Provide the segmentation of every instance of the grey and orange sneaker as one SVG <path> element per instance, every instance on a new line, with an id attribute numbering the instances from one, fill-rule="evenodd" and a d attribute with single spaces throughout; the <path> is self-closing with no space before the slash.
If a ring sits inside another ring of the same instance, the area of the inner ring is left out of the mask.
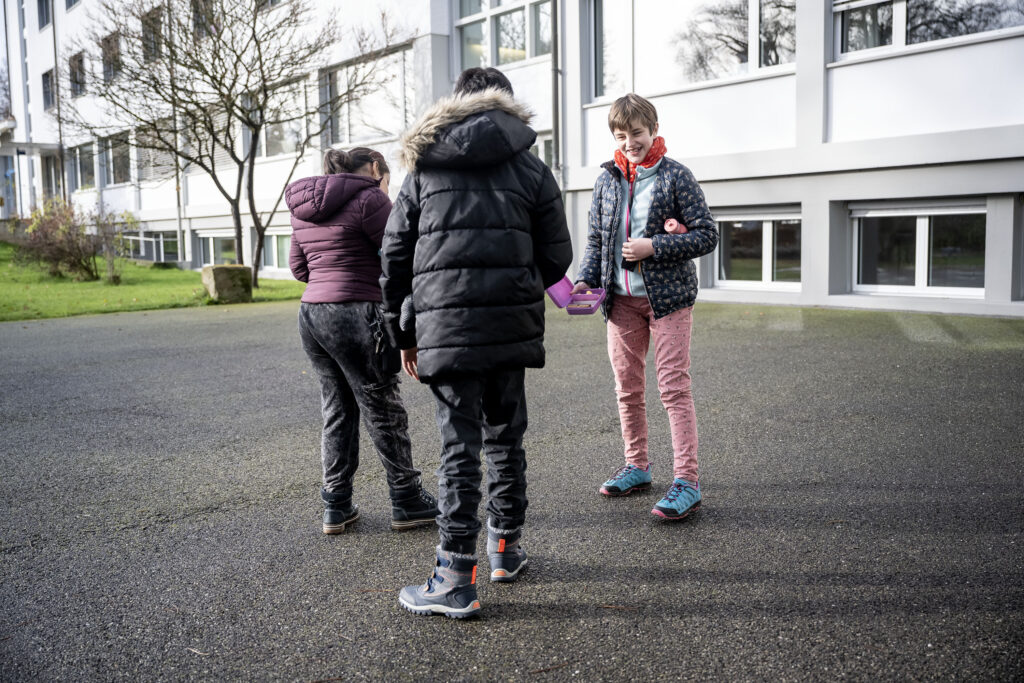
<path id="1" fill-rule="evenodd" d="M 527 554 L 519 545 L 522 529 L 508 530 L 499 529 L 493 526 L 488 521 L 488 531 L 487 552 L 491 570 L 490 577 L 491 582 L 511 582 L 515 581 L 520 571 L 527 567 Z"/>
<path id="2" fill-rule="evenodd" d="M 634 492 L 648 489 L 651 485 L 651 467 L 649 463 L 645 469 L 631 464 L 626 464 L 615 472 L 612 477 L 601 486 L 600 493 L 607 496 L 625 496 Z"/>
<path id="3" fill-rule="evenodd" d="M 418 615 L 444 614 L 452 618 L 461 619 L 476 615 L 481 608 L 476 589 L 477 559 L 475 555 L 468 555 L 445 551 L 438 545 L 435 568 L 433 572 L 424 585 L 416 586 L 407 586 L 400 591 L 399 602 L 402 607 L 411 612 Z"/>

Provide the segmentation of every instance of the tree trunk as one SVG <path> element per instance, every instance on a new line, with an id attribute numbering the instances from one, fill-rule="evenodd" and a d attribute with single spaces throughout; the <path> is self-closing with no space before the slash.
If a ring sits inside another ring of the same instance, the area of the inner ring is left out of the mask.
<path id="1" fill-rule="evenodd" d="M 254 254 L 252 273 L 252 286 L 254 290 L 259 288 L 259 283 L 258 276 L 259 266 L 262 262 L 262 258 L 265 241 L 265 230 L 257 226 L 256 229 L 256 246 Z"/>
<path id="2" fill-rule="evenodd" d="M 244 265 L 244 258 L 241 215 L 238 199 L 231 201 L 231 212 L 234 225 L 236 256 L 236 260 L 239 265 Z"/>

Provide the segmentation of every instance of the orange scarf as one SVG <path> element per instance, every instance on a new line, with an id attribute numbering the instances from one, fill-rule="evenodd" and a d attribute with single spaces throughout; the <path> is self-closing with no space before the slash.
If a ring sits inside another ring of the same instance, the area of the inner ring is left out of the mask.
<path id="1" fill-rule="evenodd" d="M 656 164 L 662 159 L 666 152 L 666 146 L 663 137 L 659 136 L 654 139 L 652 145 L 644 159 L 639 165 L 630 163 L 620 149 L 616 149 L 614 155 L 614 162 L 627 178 L 628 182 L 632 183 L 636 178 L 638 167 L 650 168 Z"/>

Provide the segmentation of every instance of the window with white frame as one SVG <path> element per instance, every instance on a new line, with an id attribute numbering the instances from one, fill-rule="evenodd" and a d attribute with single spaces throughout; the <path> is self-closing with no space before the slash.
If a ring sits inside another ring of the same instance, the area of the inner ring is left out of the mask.
<path id="1" fill-rule="evenodd" d="M 512 64 L 534 57 L 551 54 L 551 0 L 458 0 L 458 17 L 455 24 L 458 37 L 461 69 Z"/>
<path id="2" fill-rule="evenodd" d="M 718 227 L 721 241 L 716 252 L 717 265 L 716 284 L 722 286 L 767 286 L 780 289 L 798 288 L 801 281 L 801 232 L 802 224 L 798 207 L 761 211 L 722 212 L 719 216 Z"/>
<path id="3" fill-rule="evenodd" d="M 852 205 L 854 269 L 854 291 L 883 293 L 976 294 L 984 293 L 986 212 L 984 202 L 954 202 L 929 205 Z"/>
<path id="4" fill-rule="evenodd" d="M 111 185 L 131 182 L 131 170 L 129 133 L 125 132 L 108 137 L 102 141 L 103 147 L 104 169 L 104 185 Z"/>
<path id="5" fill-rule="evenodd" d="M 345 94 L 354 89 L 356 73 L 344 65 L 328 73 L 326 97 L 330 114 L 329 131 L 329 141 L 332 146 L 377 140 L 393 139 L 412 122 L 416 114 L 415 108 L 417 85 L 413 70 L 413 55 L 411 49 L 403 49 L 379 59 L 373 67 L 373 88 L 361 97 L 345 101 Z"/>
<path id="6" fill-rule="evenodd" d="M 218 235 L 216 236 L 202 236 L 198 238 L 200 259 L 203 265 L 221 265 L 238 263 L 234 236 Z"/>
<path id="7" fill-rule="evenodd" d="M 662 92 L 697 83 L 755 73 L 794 62 L 796 49 L 795 4 L 794 0 L 705 0 L 701 2 L 679 2 L 671 0 L 591 0 L 590 15 L 594 97 L 615 96 L 629 91 L 647 93 Z"/>
<path id="8" fill-rule="evenodd" d="M 48 110 L 54 107 L 56 103 L 56 91 L 55 74 L 53 69 L 42 73 L 42 97 L 44 109 Z"/>
<path id="9" fill-rule="evenodd" d="M 289 268 L 289 258 L 291 242 L 291 234 L 267 234 L 265 237 L 263 255 L 263 267 L 285 269 Z"/>
<path id="10" fill-rule="evenodd" d="M 43 193 L 45 198 L 54 198 L 61 194 L 61 174 L 60 161 L 57 156 L 47 155 L 41 157 L 42 167 L 42 175 Z"/>
<path id="11" fill-rule="evenodd" d="M 144 14 L 141 20 L 141 30 L 142 56 L 145 63 L 154 62 L 162 56 L 163 48 L 163 31 L 164 21 L 163 8 L 157 7 Z"/>
<path id="12" fill-rule="evenodd" d="M 530 151 L 544 162 L 549 168 L 553 163 L 553 138 L 551 132 L 545 132 L 543 133 L 538 133 L 536 140 Z"/>
<path id="13" fill-rule="evenodd" d="M 66 9 L 70 9 L 76 5 L 81 1 L 79 0 L 66 0 Z"/>
<path id="14" fill-rule="evenodd" d="M 95 173 L 93 143 L 89 142 L 69 149 L 67 158 L 70 190 L 74 191 L 89 189 L 95 187 Z"/>
<path id="15" fill-rule="evenodd" d="M 897 47 L 1015 27 L 1024 26 L 1024 4 L 1017 0 L 837 0 L 833 5 L 837 52 L 843 54 L 887 46 Z"/>
<path id="16" fill-rule="evenodd" d="M 138 157 L 138 173 L 140 181 L 163 180 L 174 175 L 176 158 L 172 150 L 175 137 L 171 119 L 165 119 L 157 122 L 158 126 L 147 128 L 141 128 L 136 131 L 136 145 Z"/>

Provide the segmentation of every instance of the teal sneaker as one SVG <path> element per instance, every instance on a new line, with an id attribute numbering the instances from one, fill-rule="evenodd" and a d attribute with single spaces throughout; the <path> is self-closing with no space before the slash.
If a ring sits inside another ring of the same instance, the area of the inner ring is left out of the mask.
<path id="1" fill-rule="evenodd" d="M 680 520 L 685 518 L 700 509 L 702 498 L 699 485 L 688 482 L 677 477 L 668 491 L 652 510 L 652 514 L 668 520 Z"/>
<path id="2" fill-rule="evenodd" d="M 651 485 L 650 463 L 646 468 L 640 468 L 631 464 L 627 464 L 622 467 L 607 481 L 601 486 L 600 493 L 607 496 L 625 496 L 634 492 L 648 489 Z"/>

